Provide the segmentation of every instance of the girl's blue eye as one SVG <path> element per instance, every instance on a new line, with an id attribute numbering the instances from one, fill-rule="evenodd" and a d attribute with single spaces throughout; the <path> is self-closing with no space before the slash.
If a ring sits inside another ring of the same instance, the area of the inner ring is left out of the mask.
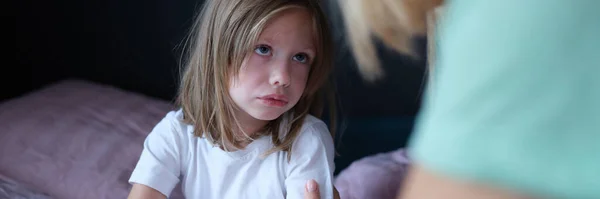
<path id="1" fill-rule="evenodd" d="M 301 54 L 297 54 L 292 58 L 296 61 L 303 63 L 308 63 L 309 59 L 307 55 L 303 53 L 299 53 Z"/>
<path id="2" fill-rule="evenodd" d="M 267 46 L 259 46 L 257 47 L 256 47 L 254 51 L 258 54 L 261 55 L 269 55 L 271 51 L 271 49 Z"/>

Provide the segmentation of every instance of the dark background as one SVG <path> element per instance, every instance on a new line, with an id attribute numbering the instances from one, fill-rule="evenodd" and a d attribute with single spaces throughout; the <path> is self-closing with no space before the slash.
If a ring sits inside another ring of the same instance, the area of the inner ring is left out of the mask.
<path id="1" fill-rule="evenodd" d="M 84 1 L 62 0 L 52 1 L 26 0 L 15 2 L 16 33 L 15 41 L 16 65 L 3 64 L 5 68 L 0 76 L 5 83 L 1 85 L 0 100 L 14 98 L 57 81 L 69 78 L 82 79 L 115 86 L 127 90 L 162 99 L 172 101 L 177 90 L 180 53 L 179 45 L 191 24 L 194 14 L 203 1 L 183 0 L 173 1 L 161 0 L 88 0 Z M 336 59 L 338 91 L 343 116 L 348 124 L 344 145 L 340 150 L 342 155 L 351 156 L 353 160 L 359 157 L 404 146 L 411 129 L 412 121 L 419 108 L 423 86 L 425 60 L 411 60 L 405 56 L 393 53 L 380 46 L 381 55 L 387 74 L 386 78 L 376 83 L 368 83 L 362 80 L 357 72 L 353 58 L 346 46 L 342 19 L 336 4 L 330 0 L 325 2 L 326 13 L 330 15 L 336 44 Z M 415 39 L 416 46 L 424 56 L 425 44 L 424 39 Z M 362 147 L 365 142 L 369 145 L 380 145 L 378 148 Z M 7 67 L 17 71 L 6 72 Z M 351 149 L 353 147 L 360 147 L 364 149 Z"/>

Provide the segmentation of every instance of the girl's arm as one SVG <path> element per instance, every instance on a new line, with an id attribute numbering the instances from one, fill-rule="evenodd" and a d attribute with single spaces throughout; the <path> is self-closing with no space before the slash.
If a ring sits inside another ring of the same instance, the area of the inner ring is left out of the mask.
<path id="1" fill-rule="evenodd" d="M 304 198 L 302 199 L 321 199 L 319 190 L 318 189 L 318 183 L 313 180 L 311 180 L 307 182 L 305 186 Z M 333 187 L 334 193 L 334 199 L 340 199 L 339 193 L 335 187 Z"/>
<path id="2" fill-rule="evenodd" d="M 144 196 L 142 198 L 146 198 L 145 196 L 163 196 L 162 198 L 168 197 L 179 181 L 181 166 L 181 154 L 185 154 L 187 140 L 187 136 L 182 129 L 177 112 L 169 112 L 167 116 L 158 123 L 148 135 L 143 144 L 143 149 L 137 164 L 131 175 L 129 181 L 133 186 L 130 194 L 130 198 L 137 198 L 137 196 Z"/>
<path id="3" fill-rule="evenodd" d="M 166 196 L 162 194 L 158 191 L 154 189 L 144 185 L 135 183 L 132 188 L 130 193 L 128 197 L 128 199 L 166 199 Z"/>
<path id="4" fill-rule="evenodd" d="M 333 180 L 334 164 L 334 152 L 333 141 L 325 123 L 320 121 L 315 123 L 307 124 L 303 127 L 298 138 L 294 142 L 292 150 L 291 159 L 286 168 L 286 177 L 285 184 L 287 193 L 286 198 L 291 199 L 301 199 L 305 198 L 306 185 L 309 180 L 314 179 L 318 184 L 317 189 L 321 199 L 330 199 L 334 198 Z"/>

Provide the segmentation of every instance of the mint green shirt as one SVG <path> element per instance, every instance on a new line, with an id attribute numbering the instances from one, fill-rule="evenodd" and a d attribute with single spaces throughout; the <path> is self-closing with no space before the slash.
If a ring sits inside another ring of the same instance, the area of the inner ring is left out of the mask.
<path id="1" fill-rule="evenodd" d="M 439 31 L 435 76 L 428 95 L 425 100 L 410 145 L 410 152 L 416 162 L 431 170 L 456 177 L 492 184 L 543 198 L 570 198 L 577 199 L 600 198 L 600 0 L 449 0 Z"/>

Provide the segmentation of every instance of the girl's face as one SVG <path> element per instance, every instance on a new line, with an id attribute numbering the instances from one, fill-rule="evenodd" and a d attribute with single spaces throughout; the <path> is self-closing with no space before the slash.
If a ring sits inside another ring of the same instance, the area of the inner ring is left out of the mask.
<path id="1" fill-rule="evenodd" d="M 311 64 L 316 55 L 316 47 L 313 39 L 313 24 L 311 15 L 305 9 L 293 8 L 282 12 L 272 18 L 260 35 L 253 51 L 247 55 L 244 59 L 238 76 L 231 80 L 229 94 L 240 110 L 236 112 L 236 117 L 243 122 L 263 122 L 276 119 L 284 113 L 294 107 L 301 97 L 306 86 Z"/>

